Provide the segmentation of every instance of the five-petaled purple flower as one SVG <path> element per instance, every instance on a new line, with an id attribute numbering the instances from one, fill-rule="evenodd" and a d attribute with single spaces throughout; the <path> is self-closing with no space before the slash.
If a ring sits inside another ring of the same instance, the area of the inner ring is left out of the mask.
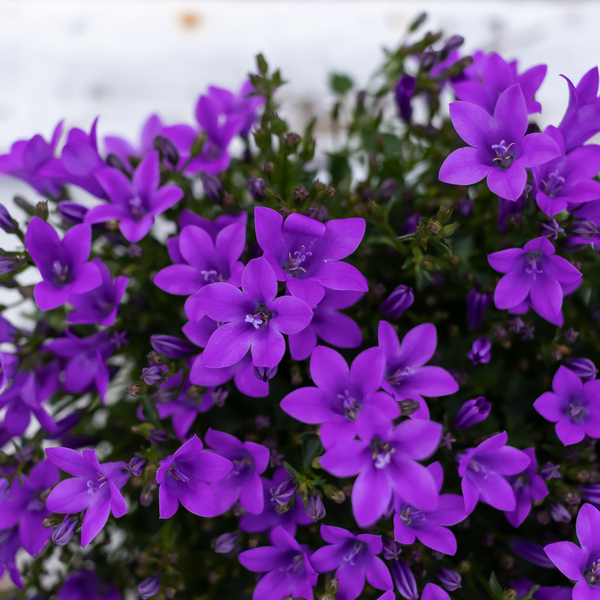
<path id="1" fill-rule="evenodd" d="M 81 544 L 84 548 L 98 535 L 105 525 L 111 512 L 116 519 L 123 516 L 127 511 L 126 503 L 120 491 L 128 479 L 128 475 L 124 470 L 126 464 L 122 461 L 99 464 L 94 450 L 86 449 L 81 453 L 68 448 L 48 448 L 46 452 L 48 459 L 60 469 L 74 476 L 59 483 L 50 494 L 45 504 L 49 511 L 65 514 L 73 514 L 86 510 L 81 530 Z"/>
<path id="2" fill-rule="evenodd" d="M 366 579 L 372 587 L 382 590 L 393 589 L 393 583 L 389 571 L 382 559 L 377 556 L 383 549 L 381 536 L 369 534 L 354 534 L 344 529 L 337 527 L 322 525 L 320 531 L 322 539 L 330 544 L 316 551 L 309 559 L 316 573 L 325 573 L 335 570 L 335 577 L 339 582 L 339 590 L 336 596 L 339 600 L 355 600 L 362 593 Z"/>
<path id="3" fill-rule="evenodd" d="M 483 337 L 477 339 L 473 342 L 472 346 L 467 355 L 469 359 L 474 365 L 490 363 L 491 355 L 491 344 L 490 339 Z"/>
<path id="4" fill-rule="evenodd" d="M 561 366 L 555 374 L 552 385 L 553 391 L 542 394 L 534 403 L 534 408 L 548 421 L 556 423 L 555 427 L 556 433 L 565 446 L 579 442 L 587 435 L 593 438 L 600 438 L 600 380 L 596 379 L 583 383 L 580 378 L 567 367 Z"/>

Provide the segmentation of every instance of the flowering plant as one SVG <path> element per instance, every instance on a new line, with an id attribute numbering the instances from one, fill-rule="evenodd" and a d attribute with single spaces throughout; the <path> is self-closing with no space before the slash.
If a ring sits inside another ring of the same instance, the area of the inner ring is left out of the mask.
<path id="1" fill-rule="evenodd" d="M 166 124 L 155 114 L 145 122 L 139 144 L 111 135 L 99 143 L 96 127 L 70 130 L 63 145 L 61 123 L 48 143 L 41 135 L 15 143 L 0 159 L 0 174 L 24 180 L 41 200 L 15 199 L 28 218 L 17 220 L 0 204 L 0 228 L 17 239 L 17 250 L 0 252 L 0 285 L 19 294 L 20 319 L 0 317 L 0 568 L 15 586 L 0 597 L 72 600 L 132 598 L 368 599 L 600 599 L 600 475 L 594 446 L 600 435 L 600 381 L 597 376 L 600 259 L 600 147 L 589 141 L 600 129 L 597 67 L 574 86 L 566 77 L 567 107 L 563 121 L 542 131 L 535 122 L 542 105 L 534 98 L 547 72 L 543 64 L 526 70 L 494 53 L 461 56 L 462 37 L 416 33 L 424 18 L 417 18 L 399 49 L 388 53 L 370 88 L 354 93 L 351 78 L 333 74 L 332 149 L 316 155 L 314 119 L 299 136 L 278 113 L 277 90 L 284 82 L 259 54 L 256 69 L 237 93 L 213 87 L 197 101 L 195 123 Z M 94 199 L 90 208 L 73 200 L 78 187 Z M 37 274 L 36 285 L 24 285 L 23 271 Z"/>

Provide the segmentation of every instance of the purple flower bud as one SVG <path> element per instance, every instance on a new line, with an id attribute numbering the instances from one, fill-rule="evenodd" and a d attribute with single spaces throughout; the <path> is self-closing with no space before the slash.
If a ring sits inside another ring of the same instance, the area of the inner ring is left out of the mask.
<path id="1" fill-rule="evenodd" d="M 558 503 L 549 503 L 548 507 L 551 516 L 554 521 L 560 523 L 566 523 L 571 522 L 572 516 L 566 508 L 562 504 Z"/>
<path id="2" fill-rule="evenodd" d="M 16 261 L 8 257 L 0 256 L 0 275 L 4 275 L 9 273 L 13 271 Z"/>
<path id="3" fill-rule="evenodd" d="M 540 223 L 541 232 L 543 236 L 549 239 L 557 240 L 559 233 L 563 233 L 564 229 L 560 227 L 555 219 L 551 217 L 548 221 Z"/>
<path id="4" fill-rule="evenodd" d="M 402 596 L 407 600 L 418 600 L 419 596 L 414 576 L 405 560 L 400 557 L 398 557 L 391 565 L 392 576 L 397 589 Z"/>
<path id="5" fill-rule="evenodd" d="M 129 476 L 136 476 L 138 477 L 142 475 L 145 466 L 147 461 L 143 458 L 139 457 L 133 457 L 125 467 L 125 469 Z"/>
<path id="6" fill-rule="evenodd" d="M 165 159 L 174 167 L 178 164 L 179 160 L 179 153 L 175 145 L 170 138 L 166 137 L 162 137 L 162 146 L 161 151 Z"/>
<path id="7" fill-rule="evenodd" d="M 460 588 L 462 579 L 460 574 L 458 572 L 448 569 L 444 568 L 440 568 L 439 573 L 438 571 L 437 576 L 442 585 L 447 591 L 452 592 Z"/>
<path id="8" fill-rule="evenodd" d="M 477 286 L 468 292 L 466 299 L 467 301 L 467 323 L 469 330 L 478 329 L 482 324 L 484 312 L 492 300 L 493 296 L 492 291 L 480 292 L 478 286 Z"/>
<path id="9" fill-rule="evenodd" d="M 269 464 L 271 468 L 275 468 L 283 465 L 284 454 L 283 454 L 279 452 L 275 449 L 271 449 L 270 455 L 270 459 Z"/>
<path id="10" fill-rule="evenodd" d="M 576 341 L 577 338 L 579 334 L 579 332 L 575 331 L 572 327 L 565 331 L 564 333 L 564 337 L 566 341 L 571 343 Z"/>
<path id="11" fill-rule="evenodd" d="M 129 344 L 128 334 L 127 331 L 115 331 L 112 336 L 111 341 L 113 342 L 117 349 L 119 349 L 125 345 Z"/>
<path id="12" fill-rule="evenodd" d="M 153 490 L 157 486 L 154 483 L 154 488 L 149 484 L 144 485 L 140 494 L 140 505 L 147 507 L 151 505 L 153 501 Z"/>
<path id="13" fill-rule="evenodd" d="M 534 339 L 534 335 L 535 327 L 525 325 L 520 333 L 520 336 L 522 340 L 532 340 Z"/>
<path id="14" fill-rule="evenodd" d="M 461 197 L 457 202 L 455 206 L 456 211 L 460 214 L 466 217 L 470 217 L 474 211 L 474 202 L 466 197 Z"/>
<path id="15" fill-rule="evenodd" d="M 571 228 L 571 232 L 582 239 L 586 241 L 590 241 L 598 235 L 598 230 L 597 226 L 595 222 L 590 220 L 583 220 L 575 223 Z"/>
<path id="16" fill-rule="evenodd" d="M 260 380 L 264 382 L 267 382 L 275 376 L 277 372 L 277 366 L 269 368 L 265 367 L 258 367 L 254 366 L 254 372 L 255 376 Z"/>
<path id="17" fill-rule="evenodd" d="M 398 188 L 398 183 L 396 179 L 392 178 L 388 178 L 382 182 L 379 188 L 379 197 L 384 200 L 388 200 L 397 192 Z"/>
<path id="18" fill-rule="evenodd" d="M 423 70 L 429 70 L 439 61 L 440 57 L 440 53 L 437 52 L 430 49 L 426 49 L 421 56 L 421 66 Z"/>
<path id="19" fill-rule="evenodd" d="M 465 429 L 485 420 L 489 414 L 492 405 L 486 401 L 484 397 L 481 396 L 475 399 L 466 401 L 454 417 L 454 426 L 460 429 Z"/>
<path id="20" fill-rule="evenodd" d="M 134 244 L 130 244 L 127 248 L 127 256 L 130 258 L 140 258 L 142 255 L 142 248 L 140 245 L 133 243 Z"/>
<path id="21" fill-rule="evenodd" d="M 66 221 L 70 223 L 77 224 L 83 223 L 85 215 L 86 215 L 89 209 L 84 206 L 74 202 L 68 201 L 62 201 L 57 203 L 57 210 L 60 216 Z"/>
<path id="22" fill-rule="evenodd" d="M 482 337 L 474 341 L 471 349 L 466 356 L 472 361 L 473 365 L 477 365 L 481 363 L 489 363 L 491 356 L 491 343 L 489 339 Z"/>
<path id="23" fill-rule="evenodd" d="M 515 317 L 512 321 L 508 321 L 509 327 L 509 331 L 517 333 L 520 333 L 522 329 L 526 327 L 524 322 L 519 318 L 521 317 Z"/>
<path id="24" fill-rule="evenodd" d="M 544 550 L 543 546 L 534 543 L 521 538 L 516 538 L 510 542 L 510 548 L 515 554 L 523 558 L 533 564 L 545 568 L 554 568 L 554 565 L 547 556 Z"/>
<path id="25" fill-rule="evenodd" d="M 581 497 L 597 507 L 600 506 L 600 484 L 593 484 L 579 488 L 580 494 L 581 492 Z"/>
<path id="26" fill-rule="evenodd" d="M 277 486 L 270 488 L 271 501 L 281 506 L 285 506 L 293 497 L 298 486 L 294 482 L 292 478 L 288 478 Z"/>
<path id="27" fill-rule="evenodd" d="M 155 334 L 150 337 L 150 343 L 155 351 L 163 354 L 169 358 L 187 358 L 197 353 L 197 347 L 186 340 L 183 340 L 172 336 L 160 334 Z"/>
<path id="28" fill-rule="evenodd" d="M 164 442 L 168 440 L 168 434 L 164 431 L 152 428 L 149 433 L 149 435 L 145 438 L 153 445 L 157 445 Z"/>
<path id="29" fill-rule="evenodd" d="M 590 381 L 595 379 L 598 371 L 594 364 L 591 360 L 584 358 L 575 358 L 567 361 L 565 366 L 569 369 L 584 381 Z"/>
<path id="30" fill-rule="evenodd" d="M 51 537 L 52 541 L 57 545 L 64 546 L 71 540 L 75 529 L 78 523 L 78 518 L 69 515 L 64 518 L 63 522 L 58 525 L 54 530 Z"/>
<path id="31" fill-rule="evenodd" d="M 228 554 L 236 548 L 237 542 L 239 538 L 239 534 L 233 533 L 226 533 L 221 535 L 215 539 L 211 543 L 211 547 L 214 549 L 215 553 Z"/>
<path id="32" fill-rule="evenodd" d="M 319 493 L 314 490 L 309 496 L 307 501 L 306 512 L 309 518 L 314 522 L 316 522 L 324 518 L 326 515 L 325 507 L 324 507 L 322 499 Z"/>
<path id="33" fill-rule="evenodd" d="M 453 444 L 457 440 L 448 432 L 443 435 L 441 440 L 440 443 L 440 447 L 446 448 L 447 449 L 451 449 Z"/>
<path id="34" fill-rule="evenodd" d="M 0 203 L 0 226 L 4 231 L 8 233 L 12 233 L 16 230 L 15 223 L 4 205 Z"/>
<path id="35" fill-rule="evenodd" d="M 211 175 L 204 173 L 206 174 L 201 175 L 201 180 L 205 194 L 213 203 L 219 203 L 221 199 L 223 192 L 223 187 L 219 179 L 213 175 Z"/>
<path id="36" fill-rule="evenodd" d="M 407 218 L 406 218 L 404 222 L 400 231 L 400 235 L 405 235 L 416 232 L 420 220 L 422 216 L 420 213 L 414 213 Z"/>
<path id="37" fill-rule="evenodd" d="M 264 198 L 263 190 L 266 186 L 264 179 L 257 177 L 253 177 L 245 182 L 251 195 L 256 202 Z"/>
<path id="38" fill-rule="evenodd" d="M 412 112 L 411 102 L 416 86 L 416 78 L 411 76 L 402 76 L 396 84 L 395 94 L 400 116 L 404 121 L 408 122 L 411 120 Z"/>
<path id="39" fill-rule="evenodd" d="M 464 38 L 459 35 L 452 35 L 446 42 L 442 50 L 442 54 L 447 55 L 462 46 L 464 42 Z"/>
<path id="40" fill-rule="evenodd" d="M 142 581 L 139 585 L 137 589 L 139 595 L 142 599 L 146 600 L 150 598 L 156 594 L 159 590 L 161 586 L 161 575 L 150 577 Z"/>
<path id="41" fill-rule="evenodd" d="M 401 416 L 409 416 L 413 414 L 418 411 L 420 407 L 420 403 L 415 399 L 409 398 L 399 402 Z"/>
<path id="42" fill-rule="evenodd" d="M 255 418 L 255 425 L 256 429 L 260 431 L 260 430 L 268 428 L 271 424 L 271 420 L 269 416 L 267 415 L 257 415 Z"/>
<path id="43" fill-rule="evenodd" d="M 308 217 L 319 221 L 324 223 L 327 219 L 329 215 L 327 210 L 325 206 L 321 205 L 316 205 L 312 204 L 304 213 Z"/>
<path id="44" fill-rule="evenodd" d="M 404 310 L 408 309 L 414 302 L 413 289 L 404 285 L 399 285 L 388 297 L 382 304 L 380 308 L 386 314 L 390 316 L 394 319 L 399 319 Z"/>
<path id="45" fill-rule="evenodd" d="M 548 461 L 544 467 L 540 471 L 540 475 L 547 481 L 553 478 L 560 479 L 561 477 L 559 470 L 560 470 L 560 465 L 554 465 L 552 462 Z"/>
<path id="46" fill-rule="evenodd" d="M 164 366 L 162 367 L 156 365 L 152 365 L 152 366 L 142 369 L 142 374 L 139 378 L 143 381 L 148 385 L 154 385 L 159 382 L 163 379 L 163 374 L 166 369 Z"/>
<path id="47" fill-rule="evenodd" d="M 128 175 L 127 169 L 125 165 L 119 156 L 113 153 L 109 153 L 106 157 L 105 161 L 108 166 L 114 169 L 121 171 L 123 174 Z"/>
<path id="48" fill-rule="evenodd" d="M 397 559 L 402 551 L 401 545 L 400 547 L 393 538 L 386 538 L 383 542 L 383 553 L 384 559 L 389 561 Z"/>
<path id="49" fill-rule="evenodd" d="M 228 396 L 228 391 L 222 387 L 213 388 L 210 393 L 212 401 L 214 406 L 223 407 Z"/>

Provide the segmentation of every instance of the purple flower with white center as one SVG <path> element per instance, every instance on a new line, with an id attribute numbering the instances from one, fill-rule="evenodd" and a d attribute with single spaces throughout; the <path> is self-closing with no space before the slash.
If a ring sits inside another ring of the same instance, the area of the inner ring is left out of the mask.
<path id="1" fill-rule="evenodd" d="M 119 490 L 124 486 L 128 478 L 123 461 L 99 464 L 94 450 L 86 449 L 81 453 L 68 448 L 46 448 L 47 459 L 61 470 L 74 476 L 59 483 L 48 496 L 46 506 L 49 511 L 64 514 L 74 514 L 87 510 L 83 520 L 81 535 L 81 544 L 84 548 L 99 534 L 106 524 L 111 511 L 115 518 L 119 518 L 128 512 L 125 501 Z"/>
<path id="2" fill-rule="evenodd" d="M 253 366 L 273 368 L 279 364 L 285 351 L 285 340 L 282 334 L 293 334 L 302 331 L 311 320 L 312 310 L 305 302 L 292 296 L 277 297 L 277 281 L 272 268 L 266 260 L 259 258 L 249 262 L 242 273 L 241 290 L 228 283 L 216 283 L 203 287 L 197 294 L 198 306 L 209 317 L 222 324 L 211 336 L 202 355 L 202 361 L 209 368 L 229 367 L 240 361 L 251 350 Z"/>
<path id="3" fill-rule="evenodd" d="M 110 339 L 107 331 L 102 331 L 85 338 L 79 338 L 67 329 L 65 331 L 66 336 L 44 344 L 44 348 L 66 361 L 64 387 L 68 393 L 85 393 L 95 389 L 104 401 L 107 392 L 109 380 L 109 373 L 107 365 L 107 361 L 113 353 L 115 343 Z"/>
<path id="4" fill-rule="evenodd" d="M 435 351 L 437 342 L 437 335 L 435 326 L 431 324 L 420 325 L 408 331 L 400 344 L 397 334 L 391 325 L 385 321 L 380 321 L 378 331 L 379 347 L 383 350 L 386 361 L 385 374 L 381 384 L 384 390 L 394 395 L 395 399 L 400 402 L 409 398 L 417 400 L 421 408 L 411 416 L 415 418 L 429 419 L 429 412 L 423 396 L 436 397 L 452 394 L 458 391 L 459 387 L 454 378 L 445 370 L 436 366 L 426 366 L 427 362 L 431 359 Z"/>
<path id="5" fill-rule="evenodd" d="M 84 569 L 85 570 L 70 574 L 65 580 L 58 592 L 57 596 L 57 600 L 121 600 L 121 596 L 115 587 L 108 583 L 100 579 L 98 575 L 92 570 Z"/>
<path id="6" fill-rule="evenodd" d="M 42 404 L 58 389 L 60 384 L 58 376 L 59 371 L 57 362 L 55 361 L 34 371 L 19 371 L 10 386 L 0 396 L 0 408 L 8 407 L 4 419 L 4 425 L 8 433 L 12 436 L 20 436 L 25 432 L 30 422 L 32 413 L 45 431 L 54 432 L 58 429 L 52 418 Z"/>
<path id="7" fill-rule="evenodd" d="M 487 338 L 483 337 L 475 340 L 467 355 L 467 356 L 475 366 L 482 363 L 489 363 L 491 356 L 491 341 Z"/>
<path id="8" fill-rule="evenodd" d="M 393 427 L 391 421 L 375 408 L 368 406 L 362 409 L 363 414 L 356 424 L 359 439 L 343 442 L 329 449 L 320 458 L 320 464 L 327 472 L 341 478 L 357 475 L 352 492 L 352 509 L 357 522 L 362 528 L 376 522 L 386 511 L 396 494 L 412 506 L 429 511 L 436 508 L 438 500 L 437 486 L 432 473 L 416 461 L 427 459 L 438 448 L 442 433 L 442 425 L 426 420 L 406 420 Z"/>
<path id="9" fill-rule="evenodd" d="M 101 223 L 112 220 L 118 220 L 121 233 L 128 241 L 133 243 L 137 242 L 146 236 L 154 223 L 154 218 L 176 204 L 183 196 L 183 190 L 173 185 L 166 185 L 159 188 L 160 180 L 159 160 L 158 153 L 154 152 L 142 161 L 135 171 L 131 182 L 123 173 L 115 169 L 105 168 L 96 172 L 96 178 L 105 191 L 111 202 L 93 208 L 85 215 L 85 223 L 90 224 Z"/>
<path id="10" fill-rule="evenodd" d="M 53 226 L 41 219 L 35 216 L 29 223 L 25 236 L 25 245 L 41 274 L 43 281 L 36 284 L 34 291 L 34 298 L 39 308 L 43 311 L 54 309 L 68 301 L 71 295 L 86 293 L 102 284 L 102 277 L 97 265 L 92 262 L 87 262 L 91 249 L 91 228 L 87 225 L 77 225 L 66 232 L 62 242 Z"/>
<path id="11" fill-rule="evenodd" d="M 393 583 L 389 572 L 382 559 L 377 556 L 383 551 L 381 536 L 366 534 L 354 534 L 342 528 L 322 525 L 320 530 L 322 539 L 329 544 L 316 551 L 309 559 L 316 573 L 325 573 L 335 570 L 335 577 L 339 582 L 339 590 L 336 596 L 339 600 L 354 600 L 359 597 L 363 590 L 366 579 L 372 587 L 382 590 L 393 589 Z"/>
<path id="12" fill-rule="evenodd" d="M 547 420 L 555 423 L 556 434 L 565 446 L 580 442 L 587 435 L 593 438 L 600 438 L 600 380 L 593 380 L 583 383 L 579 377 L 568 368 L 561 366 L 555 374 L 552 385 L 553 391 L 544 393 L 535 401 L 533 406 L 539 414 Z"/>
<path id="13" fill-rule="evenodd" d="M 54 130 L 52 138 L 48 144 L 39 133 L 29 140 L 18 141 L 13 144 L 9 153 L 0 156 L 0 173 L 22 180 L 42 194 L 46 193 L 57 197 L 60 193 L 60 184 L 51 178 L 40 177 L 39 170 L 52 159 L 62 133 L 63 122 L 60 122 Z"/>
<path id="14" fill-rule="evenodd" d="M 98 257 L 90 261 L 96 265 L 101 275 L 102 283 L 97 287 L 83 294 L 71 294 L 68 301 L 76 310 L 67 315 L 67 322 L 78 324 L 96 324 L 107 327 L 113 325 L 115 321 L 119 304 L 127 286 L 129 278 L 120 276 L 113 281 L 109 269 Z"/>
<path id="15" fill-rule="evenodd" d="M 454 534 L 445 527 L 462 522 L 466 517 L 463 499 L 460 495 L 452 494 L 440 494 L 443 483 L 443 470 L 439 462 L 435 462 L 426 468 L 433 475 L 438 495 L 437 506 L 431 510 L 423 510 L 415 508 L 404 501 L 399 495 L 396 499 L 396 513 L 394 517 L 394 536 L 396 541 L 402 544 L 413 544 L 416 538 L 423 544 L 432 549 L 445 554 L 454 555 L 457 549 L 457 543 Z"/>
<path id="16" fill-rule="evenodd" d="M 411 103 L 416 87 L 416 78 L 408 75 L 402 75 L 395 86 L 395 97 L 400 116 L 404 121 L 408 122 L 411 120 L 412 112 L 412 107 Z"/>
<path id="17" fill-rule="evenodd" d="M 143 600 L 147 600 L 156 594 L 160 590 L 161 584 L 161 579 L 160 574 L 156 576 L 148 577 L 139 584 L 137 590 L 139 595 Z"/>
<path id="18" fill-rule="evenodd" d="M 598 370 L 590 359 L 582 358 L 574 358 L 568 360 L 565 366 L 581 379 L 585 382 L 595 380 L 598 373 Z"/>
<path id="19" fill-rule="evenodd" d="M 0 530 L 0 577 L 2 577 L 7 570 L 13 583 L 18 587 L 23 589 L 23 585 L 19 569 L 17 568 L 15 555 L 21 546 L 21 543 L 18 528 L 14 528 L 5 530 Z"/>
<path id="20" fill-rule="evenodd" d="M 192 322 L 196 322 L 204 315 L 194 294 L 204 286 L 217 282 L 227 282 L 238 288 L 244 267 L 238 259 L 243 251 L 245 242 L 245 225 L 241 223 L 234 223 L 222 229 L 214 242 L 205 230 L 195 225 L 189 225 L 183 228 L 178 240 L 177 251 L 181 256 L 182 260 L 159 271 L 154 278 L 154 283 L 161 289 L 171 294 L 191 296 L 186 302 L 186 313 Z"/>
<path id="21" fill-rule="evenodd" d="M 565 139 L 565 147 L 567 152 L 582 145 L 594 135 L 600 131 L 600 105 L 597 99 L 599 80 L 598 67 L 594 67 L 583 76 L 576 87 L 567 77 L 561 76 L 566 80 L 569 90 L 569 101 L 565 114 L 558 127 Z"/>
<path id="22" fill-rule="evenodd" d="M 417 589 L 415 578 L 408 565 L 402 557 L 399 557 L 391 563 L 391 569 L 394 582 L 397 590 L 406 600 L 419 600 L 419 595 Z"/>
<path id="23" fill-rule="evenodd" d="M 534 182 L 534 196 L 539 207 L 547 216 L 551 217 L 566 209 L 568 205 L 577 205 L 594 200 L 600 199 L 600 182 L 593 180 L 600 171 L 600 145 L 590 145 L 579 147 L 565 154 L 565 141 L 560 131 L 554 127 L 548 126 L 544 133 L 553 139 L 561 152 L 559 156 L 543 164 L 536 166 L 532 169 Z"/>
<path id="24" fill-rule="evenodd" d="M 317 344 L 317 337 L 331 345 L 343 348 L 352 348 L 360 346 L 362 342 L 362 334 L 359 326 L 348 316 L 338 311 L 354 305 L 363 296 L 362 292 L 344 292 L 326 289 L 323 299 L 313 308 L 313 316 L 307 327 L 297 334 L 293 334 L 288 337 L 291 356 L 295 360 L 304 360 L 311 355 Z M 309 299 L 299 295 L 300 299 L 307 301 Z"/>
<path id="25" fill-rule="evenodd" d="M 478 182 L 487 177 L 487 184 L 490 190 L 502 198 L 515 201 L 520 197 L 526 185 L 527 175 L 526 169 L 542 164 L 559 156 L 560 150 L 552 138 L 544 133 L 526 134 L 528 123 L 526 106 L 522 91 L 518 84 L 510 87 L 500 95 L 492 117 L 481 107 L 468 102 L 454 102 L 450 104 L 450 113 L 453 124 L 458 134 L 469 146 L 455 151 L 447 157 L 440 170 L 439 178 L 443 182 L 458 185 L 470 185 Z"/>
<path id="26" fill-rule="evenodd" d="M 319 435 L 325 448 L 331 448 L 342 442 L 350 441 L 356 436 L 358 422 L 362 419 L 363 408 L 368 405 L 373 406 L 391 420 L 399 416 L 398 404 L 389 394 L 379 391 L 385 367 L 384 353 L 378 348 L 371 348 L 358 355 L 349 369 L 344 358 L 335 350 L 318 345 L 311 356 L 310 365 L 311 378 L 317 387 L 305 387 L 294 390 L 283 399 L 280 404 L 282 410 L 300 422 L 314 425 L 321 424 Z"/>
<path id="27" fill-rule="evenodd" d="M 482 326 L 484 312 L 489 304 L 491 303 L 493 295 L 491 291 L 483 292 L 480 291 L 479 287 L 476 287 L 469 291 L 466 298 L 467 304 L 467 323 L 469 330 L 477 329 Z"/>
<path id="28" fill-rule="evenodd" d="M 459 429 L 465 429 L 485 420 L 488 416 L 491 409 L 491 404 L 482 396 L 465 402 L 454 417 L 454 425 Z"/>
<path id="29" fill-rule="evenodd" d="M 488 255 L 488 261 L 494 270 L 505 274 L 497 284 L 494 294 L 495 306 L 500 309 L 509 309 L 518 307 L 527 299 L 532 307 L 539 315 L 548 320 L 554 319 L 561 311 L 563 296 L 562 284 L 576 284 L 581 278 L 581 273 L 564 258 L 554 255 L 554 248 L 551 242 L 544 237 L 540 237 L 528 242 L 523 248 L 512 248 Z"/>
<path id="30" fill-rule="evenodd" d="M 270 539 L 271 534 L 276 528 L 281 527 L 291 535 L 295 537 L 297 525 L 304 526 L 310 524 L 311 520 L 304 509 L 302 497 L 296 494 L 293 503 L 287 511 L 281 514 L 276 511 L 278 503 L 272 501 L 272 495 L 271 490 L 278 487 L 292 476 L 281 466 L 275 472 L 272 480 L 261 478 L 263 490 L 263 511 L 258 515 L 248 513 L 241 516 L 239 526 L 242 531 L 253 533 L 268 531 Z"/>
<path id="31" fill-rule="evenodd" d="M 221 514 L 230 509 L 238 499 L 243 508 L 251 514 L 260 514 L 264 508 L 264 498 L 260 475 L 265 471 L 269 463 L 269 450 L 261 445 L 250 441 L 243 442 L 231 435 L 208 428 L 204 441 L 219 455 L 231 461 L 234 466 L 225 477 L 211 485 L 215 498 L 216 513 Z"/>
<path id="32" fill-rule="evenodd" d="M 161 519 L 167 519 L 173 516 L 177 511 L 180 503 L 190 512 L 199 516 L 210 517 L 218 515 L 214 493 L 209 483 L 217 482 L 228 474 L 233 466 L 231 461 L 216 454 L 203 449 L 203 444 L 195 434 L 172 455 L 161 461 L 156 476 L 156 481 L 160 485 L 159 494 L 159 511 Z"/>
<path id="33" fill-rule="evenodd" d="M 396 320 L 400 318 L 403 312 L 413 304 L 414 298 L 412 289 L 404 285 L 400 285 L 394 289 L 394 290 L 382 304 L 380 308 L 384 314 L 388 315 L 392 318 Z"/>
<path id="34" fill-rule="evenodd" d="M 365 221 L 361 218 L 353 218 L 333 220 L 323 223 L 297 213 L 291 214 L 285 220 L 277 211 L 264 207 L 255 207 L 255 225 L 257 240 L 264 253 L 264 258 L 271 266 L 278 281 L 286 281 L 289 293 L 304 298 L 311 308 L 323 298 L 325 288 L 341 291 L 353 291 L 364 292 L 368 291 L 368 284 L 363 275 L 354 266 L 342 261 L 356 250 L 363 238 L 365 230 Z"/>
<path id="35" fill-rule="evenodd" d="M 526 469 L 519 475 L 506 477 L 513 489 L 516 500 L 516 506 L 514 510 L 505 512 L 506 518 L 513 527 L 519 527 L 528 515 L 531 509 L 532 500 L 540 500 L 548 495 L 548 490 L 546 484 L 540 475 L 537 474 L 537 462 L 534 448 L 527 448 L 523 452 L 529 456 L 530 462 Z"/>
<path id="36" fill-rule="evenodd" d="M 19 477 L 15 477 L 12 484 L 8 490 L 0 512 L 0 529 L 9 529 L 18 525 L 21 543 L 27 552 L 34 556 L 40 552 L 50 537 L 52 530 L 43 526 L 43 520 L 51 514 L 46 507 L 44 492 L 59 482 L 60 478 L 58 469 L 47 461 L 43 460 L 35 465 L 30 471 L 29 476 L 23 475 L 21 482 Z"/>
<path id="37" fill-rule="evenodd" d="M 481 57 L 477 68 L 479 72 L 477 76 L 454 84 L 454 91 L 459 100 L 473 103 L 485 109 L 489 114 L 493 114 L 498 99 L 509 87 L 518 84 L 522 91 L 526 107 L 526 114 L 541 112 L 541 104 L 534 99 L 535 94 L 544 80 L 547 70 L 547 65 L 537 65 L 520 74 L 517 73 L 517 65 L 515 60 L 509 63 L 496 53 L 490 53 Z M 464 72 L 467 76 L 473 74 L 474 68 L 469 68 Z"/>
<path id="38" fill-rule="evenodd" d="M 89 134 L 78 128 L 71 129 L 67 137 L 67 142 L 62 150 L 61 158 L 51 158 L 44 165 L 40 166 L 37 172 L 41 178 L 50 178 L 55 184 L 72 184 L 82 188 L 93 195 L 103 199 L 107 196 L 95 177 L 96 172 L 106 166 L 98 152 L 96 131 L 98 118 L 93 123 Z"/>
<path id="39" fill-rule="evenodd" d="M 461 588 L 462 579 L 460 574 L 458 572 L 445 568 L 440 568 L 437 574 L 438 579 L 446 590 L 451 592 Z"/>
<path id="40" fill-rule="evenodd" d="M 574 587 L 572 596 L 574 600 L 594 599 L 600 596 L 600 541 L 598 537 L 598 531 L 600 531 L 600 511 L 590 504 L 584 504 L 578 514 L 576 524 L 576 531 L 581 548 L 572 542 L 564 541 L 546 545 L 544 551 L 555 566 L 569 579 L 577 582 Z"/>
<path id="41" fill-rule="evenodd" d="M 421 600 L 451 600 L 449 594 L 437 585 L 432 583 L 428 583 L 425 587 L 421 596 Z"/>
<path id="42" fill-rule="evenodd" d="M 270 539 L 272 546 L 255 548 L 240 553 L 238 557 L 241 564 L 248 570 L 260 573 L 266 573 L 256 585 L 252 598 L 254 600 L 279 600 L 288 596 L 309 599 L 313 597 L 313 588 L 317 582 L 318 575 L 314 570 L 309 559 L 310 551 L 306 545 L 300 545 L 283 527 L 278 527 L 272 533 Z"/>
<path id="43" fill-rule="evenodd" d="M 462 488 L 466 514 L 469 515 L 474 509 L 479 499 L 499 510 L 512 511 L 516 509 L 516 499 L 513 489 L 505 477 L 523 472 L 530 463 L 530 458 L 526 453 L 506 445 L 508 435 L 504 432 L 487 439 L 478 446 L 457 455 L 459 475 L 462 479 Z"/>

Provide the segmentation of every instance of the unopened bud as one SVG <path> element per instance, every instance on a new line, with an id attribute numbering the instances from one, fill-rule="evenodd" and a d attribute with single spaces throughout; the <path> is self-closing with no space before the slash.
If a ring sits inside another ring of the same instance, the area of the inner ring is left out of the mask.
<path id="1" fill-rule="evenodd" d="M 316 522 L 322 519 L 326 516 L 326 512 L 320 495 L 317 491 L 313 490 L 313 492 L 309 495 L 306 506 L 306 512 L 309 518 L 314 522 Z"/>
<path id="2" fill-rule="evenodd" d="M 322 487 L 325 496 L 337 503 L 340 504 L 345 501 L 346 497 L 343 491 L 330 484 L 324 484 Z"/>
<path id="3" fill-rule="evenodd" d="M 71 540 L 75 529 L 78 523 L 78 518 L 71 516 L 67 516 L 60 525 L 57 526 L 53 532 L 51 538 L 56 545 L 64 546 Z"/>
<path id="4" fill-rule="evenodd" d="M 413 414 L 419 410 L 420 406 L 419 402 L 414 399 L 409 398 L 399 402 L 401 416 L 409 416 Z"/>

